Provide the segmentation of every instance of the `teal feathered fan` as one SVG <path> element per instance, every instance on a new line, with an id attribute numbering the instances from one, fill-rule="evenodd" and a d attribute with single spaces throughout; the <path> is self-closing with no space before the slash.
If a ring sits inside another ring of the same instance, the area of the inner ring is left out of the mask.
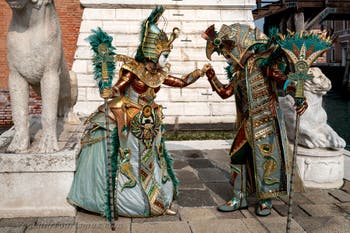
<path id="1" fill-rule="evenodd" d="M 285 36 L 281 34 L 277 42 L 279 45 L 293 64 L 294 66 L 294 73 L 290 73 L 288 76 L 289 80 L 297 81 L 297 86 L 295 95 L 296 101 L 299 97 L 304 98 L 303 88 L 305 80 L 313 78 L 307 72 L 310 67 L 314 61 L 328 49 L 329 49 L 332 43 L 331 39 L 326 34 L 326 32 L 320 34 L 309 32 L 304 32 L 297 33 L 290 33 Z"/>
<path id="2" fill-rule="evenodd" d="M 112 40 L 114 39 L 100 28 L 98 26 L 97 30 L 91 30 L 93 34 L 89 36 L 86 40 L 89 42 L 94 53 L 93 57 L 94 75 L 94 79 L 97 80 L 100 92 L 102 92 L 104 88 L 111 88 L 114 75 L 115 67 L 114 54 L 115 56 L 115 47 L 112 46 Z"/>

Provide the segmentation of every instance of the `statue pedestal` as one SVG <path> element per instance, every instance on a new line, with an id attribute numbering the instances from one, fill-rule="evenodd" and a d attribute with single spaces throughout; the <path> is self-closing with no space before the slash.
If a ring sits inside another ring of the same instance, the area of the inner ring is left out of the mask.
<path id="1" fill-rule="evenodd" d="M 0 152 L 0 218 L 29 217 L 68 216 L 75 216 L 76 212 L 75 208 L 66 202 L 66 197 L 70 189 L 73 179 L 76 166 L 76 157 L 80 149 L 80 144 L 81 126 L 77 125 L 65 125 L 63 130 L 59 139 L 60 151 L 48 154 L 41 154 L 28 152 L 19 154 L 5 153 Z M 5 144 L 10 142 L 13 129 L 11 129 L 0 136 L 0 148 Z"/>
<path id="2" fill-rule="evenodd" d="M 297 162 L 301 177 L 304 182 L 305 187 L 316 188 L 328 189 L 333 188 L 339 188 L 343 185 L 344 171 L 344 149 L 340 150 L 330 150 L 318 148 L 314 149 L 310 149 L 298 146 Z"/>

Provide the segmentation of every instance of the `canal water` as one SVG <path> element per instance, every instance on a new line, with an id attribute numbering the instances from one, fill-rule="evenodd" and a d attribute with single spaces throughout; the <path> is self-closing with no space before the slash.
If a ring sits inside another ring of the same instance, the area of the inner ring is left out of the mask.
<path id="1" fill-rule="evenodd" d="M 343 99 L 337 91 L 331 90 L 324 96 L 323 100 L 323 104 L 324 108 L 327 113 L 328 117 L 328 124 L 345 140 L 347 144 L 346 149 L 350 151 L 350 101 Z"/>

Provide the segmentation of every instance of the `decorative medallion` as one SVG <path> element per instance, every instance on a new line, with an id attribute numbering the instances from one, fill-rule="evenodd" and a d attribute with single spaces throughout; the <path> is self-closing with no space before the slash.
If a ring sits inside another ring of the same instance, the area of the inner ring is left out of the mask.
<path id="1" fill-rule="evenodd" d="M 136 137 L 142 141 L 146 148 L 146 149 L 151 148 L 154 139 L 157 134 L 158 134 L 160 126 L 160 120 L 158 115 L 156 114 L 154 109 L 149 105 L 145 105 L 141 111 L 137 114 L 135 116 L 131 121 L 131 131 L 135 136 Z"/>
<path id="2" fill-rule="evenodd" d="M 259 146 L 259 148 L 262 154 L 265 155 L 270 155 L 272 152 L 272 146 L 269 144 L 263 144 Z"/>

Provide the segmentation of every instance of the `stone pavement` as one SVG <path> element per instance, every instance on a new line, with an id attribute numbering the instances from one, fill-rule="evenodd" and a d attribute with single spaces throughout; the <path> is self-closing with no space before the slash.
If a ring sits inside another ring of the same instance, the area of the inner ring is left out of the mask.
<path id="1" fill-rule="evenodd" d="M 116 233 L 151 233 L 155 232 L 164 233 L 204 233 L 249 232 L 253 233 L 268 232 L 276 233 L 285 232 L 288 197 L 284 197 L 274 200 L 272 214 L 267 217 L 257 217 L 254 213 L 256 201 L 254 197 L 248 197 L 249 205 L 248 209 L 227 213 L 218 212 L 215 207 L 231 197 L 232 189 L 228 182 L 229 178 L 228 149 L 231 141 L 210 141 L 202 142 L 193 141 L 189 142 L 168 142 L 167 146 L 174 158 L 174 164 L 180 183 L 178 200 L 173 204 L 178 213 L 173 216 L 164 216 L 149 218 L 118 218 Z M 325 190 L 319 189 L 307 189 L 305 193 L 295 193 L 293 210 L 294 214 L 291 232 L 343 233 L 350 232 L 350 185 L 349 176 L 345 182 L 342 188 Z M 76 217 L 21 218 L 9 219 L 0 219 L 0 233 L 94 233 L 111 232 L 104 218 L 94 214 L 79 210 Z"/>

